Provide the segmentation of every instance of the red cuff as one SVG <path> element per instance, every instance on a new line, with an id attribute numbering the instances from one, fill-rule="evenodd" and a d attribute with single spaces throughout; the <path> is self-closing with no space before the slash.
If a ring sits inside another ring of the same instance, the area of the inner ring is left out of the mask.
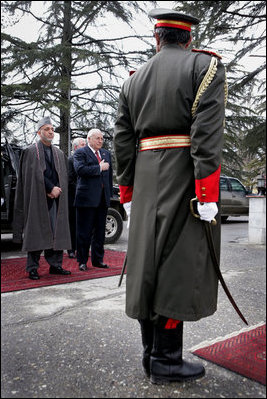
<path id="1" fill-rule="evenodd" d="M 210 175 L 205 178 L 201 179 L 196 179 L 195 182 L 195 189 L 196 195 L 199 201 L 202 202 L 218 202 L 219 198 L 219 184 L 220 180 L 221 164 L 216 171 Z"/>
<path id="2" fill-rule="evenodd" d="M 119 185 L 120 195 L 120 203 L 124 203 L 129 202 L 132 200 L 133 188 L 133 186 L 123 186 Z"/>

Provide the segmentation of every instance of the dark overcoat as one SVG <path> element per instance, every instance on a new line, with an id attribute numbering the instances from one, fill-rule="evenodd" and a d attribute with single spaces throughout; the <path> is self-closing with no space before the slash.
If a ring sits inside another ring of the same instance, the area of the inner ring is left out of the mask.
<path id="1" fill-rule="evenodd" d="M 179 320 L 194 321 L 212 314 L 216 311 L 217 303 L 218 280 L 212 265 L 204 229 L 203 222 L 193 217 L 189 207 L 190 199 L 195 197 L 195 180 L 205 178 L 218 170 L 221 160 L 224 114 L 225 90 L 225 71 L 222 63 L 210 55 L 190 52 L 175 44 L 165 46 L 141 68 L 132 75 L 124 84 L 120 95 L 118 115 L 115 126 L 115 136 L 114 140 L 118 180 L 121 186 L 133 186 L 132 207 L 130 221 L 127 260 L 126 293 L 126 314 L 133 318 L 143 319 L 153 317 L 154 313 Z M 191 147 L 138 151 L 139 139 L 173 134 L 190 134 Z M 218 259 L 220 251 L 220 218 L 218 214 L 218 224 L 213 230 Z"/>
<path id="2" fill-rule="evenodd" d="M 76 190 L 77 180 L 77 174 L 74 167 L 73 155 L 71 155 L 68 159 L 68 195 L 69 207 L 72 208 L 70 207 L 74 208 L 74 203 Z"/>
<path id="3" fill-rule="evenodd" d="M 68 167 L 67 158 L 61 150 L 52 145 L 52 150 L 55 167 L 59 180 L 59 187 L 63 190 L 59 197 L 55 233 L 54 238 L 51 227 L 47 201 L 47 197 L 44 180 L 44 173 L 46 166 L 44 150 L 40 140 L 23 151 L 20 158 L 20 164 L 17 182 L 14 208 L 13 229 L 13 238 L 14 242 L 23 242 L 22 251 L 32 251 L 48 249 L 62 250 L 71 248 L 68 212 Z"/>

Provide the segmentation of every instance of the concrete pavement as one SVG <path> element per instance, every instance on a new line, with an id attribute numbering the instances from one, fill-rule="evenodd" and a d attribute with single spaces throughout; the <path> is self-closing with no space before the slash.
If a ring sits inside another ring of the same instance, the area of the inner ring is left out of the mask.
<path id="1" fill-rule="evenodd" d="M 266 390 L 265 386 L 211 363 L 203 361 L 206 371 L 206 376 L 197 381 L 189 383 L 174 383 L 167 385 L 152 385 L 144 375 L 141 365 L 142 346 L 138 322 L 127 317 L 124 312 L 125 300 L 125 278 L 120 288 L 117 287 L 119 276 L 105 278 L 2 294 L 2 377 L 2 398 L 177 398 L 259 398 L 266 397 Z M 224 277 L 237 303 L 252 326 L 266 320 L 265 296 L 266 292 L 266 248 L 262 245 L 249 245 L 247 239 L 248 224 L 239 218 L 222 226 L 222 245 L 221 266 Z M 206 340 L 213 340 L 241 330 L 245 326 L 233 309 L 221 287 L 219 291 L 218 310 L 213 316 L 193 323 L 184 323 L 184 358 L 199 361 L 190 351 L 192 347 Z M 125 250 L 127 245 L 127 228 L 118 243 L 105 247 L 110 249 Z M 2 257 L 14 256 L 12 250 L 2 253 Z"/>

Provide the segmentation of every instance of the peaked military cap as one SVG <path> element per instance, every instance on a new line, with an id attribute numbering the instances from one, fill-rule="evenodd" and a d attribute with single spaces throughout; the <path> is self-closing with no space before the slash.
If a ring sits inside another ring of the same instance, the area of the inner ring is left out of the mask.
<path id="1" fill-rule="evenodd" d="M 187 14 L 183 14 L 174 10 L 162 8 L 157 8 L 151 10 L 148 15 L 153 18 L 157 19 L 157 23 L 156 23 L 155 27 L 166 27 L 177 28 L 189 31 L 191 31 L 191 26 L 199 24 L 199 19 Z"/>
<path id="2" fill-rule="evenodd" d="M 47 124 L 53 125 L 52 124 L 52 122 L 49 116 L 46 116 L 39 120 L 36 127 L 37 127 L 37 132 L 39 131 L 41 127 Z"/>

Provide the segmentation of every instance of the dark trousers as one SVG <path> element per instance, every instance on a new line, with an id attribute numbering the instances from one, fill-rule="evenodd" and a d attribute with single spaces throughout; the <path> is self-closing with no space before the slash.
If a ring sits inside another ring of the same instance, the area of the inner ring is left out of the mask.
<path id="1" fill-rule="evenodd" d="M 68 250 L 68 253 L 73 252 L 75 252 L 76 248 L 76 208 L 72 206 L 70 207 L 69 208 L 69 220 L 71 239 L 71 250 Z"/>
<path id="2" fill-rule="evenodd" d="M 63 255 L 63 250 L 59 250 L 48 249 L 44 250 L 44 256 L 49 265 L 54 267 L 61 268 L 62 267 Z M 42 252 L 42 250 L 37 250 L 39 251 L 32 251 L 28 252 L 26 270 L 28 272 L 38 269 L 39 265 L 40 256 Z"/>
<path id="3" fill-rule="evenodd" d="M 77 226 L 76 230 L 77 240 L 77 261 L 81 264 L 86 264 L 88 260 L 89 255 L 90 243 L 91 245 L 91 258 L 92 264 L 103 262 L 104 254 L 104 250 L 105 232 L 107 212 L 108 208 L 106 205 L 104 198 L 103 197 L 100 206 L 96 208 L 88 207 L 77 207 Z"/>

